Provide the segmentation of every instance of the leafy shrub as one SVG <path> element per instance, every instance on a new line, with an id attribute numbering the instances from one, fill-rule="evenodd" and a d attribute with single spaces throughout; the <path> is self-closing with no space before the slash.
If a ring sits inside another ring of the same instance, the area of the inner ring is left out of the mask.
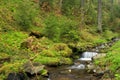
<path id="1" fill-rule="evenodd" d="M 56 42 L 61 42 L 59 41 L 64 42 L 71 42 L 69 41 L 75 42 L 79 40 L 78 27 L 78 23 L 63 16 L 59 17 L 53 15 L 49 15 L 51 16 L 48 16 L 45 20 L 46 27 L 44 28 L 43 33 L 50 39 Z"/>
<path id="2" fill-rule="evenodd" d="M 103 32 L 103 37 L 104 37 L 108 40 L 109 40 L 114 37 L 118 35 L 114 32 L 113 34 L 113 32 L 109 30 L 105 30 L 104 34 Z"/>
<path id="3" fill-rule="evenodd" d="M 22 0 L 24 1 L 20 1 L 17 8 L 16 12 L 15 17 L 16 22 L 20 25 L 20 29 L 24 30 L 28 30 L 33 24 L 33 22 L 35 18 L 36 17 L 38 12 L 37 9 L 33 9 L 35 8 L 34 4 L 30 1 L 26 1 Z"/>

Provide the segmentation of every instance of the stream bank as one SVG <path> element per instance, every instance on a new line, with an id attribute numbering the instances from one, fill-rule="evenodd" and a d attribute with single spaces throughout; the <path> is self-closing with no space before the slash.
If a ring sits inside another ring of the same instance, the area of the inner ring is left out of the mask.
<path id="1" fill-rule="evenodd" d="M 99 53 L 104 50 L 104 51 L 107 51 L 104 49 L 106 49 L 110 48 L 113 44 L 119 40 L 120 40 L 119 38 L 112 38 L 111 41 L 102 44 L 93 48 L 86 52 L 83 52 L 82 55 L 80 54 L 81 57 L 79 59 L 75 60 L 73 65 L 69 66 L 52 67 L 50 68 L 49 66 L 48 70 L 50 73 L 51 74 L 49 76 L 50 80 L 104 80 L 104 76 L 106 75 L 111 78 L 110 72 L 108 68 L 106 67 L 108 66 L 104 67 L 107 69 L 105 69 L 104 70 L 99 67 L 101 66 L 96 66 L 93 62 L 97 59 L 101 58 L 106 57 L 106 54 L 104 53 Z"/>
<path id="2" fill-rule="evenodd" d="M 87 51 L 83 53 L 79 53 L 80 58 L 76 60 L 75 60 L 73 65 L 67 65 L 55 67 L 47 67 L 46 69 L 48 70 L 49 74 L 48 76 L 44 76 L 44 77 L 39 79 L 44 80 L 98 80 L 103 76 L 105 71 L 96 72 L 95 69 L 96 71 L 95 67 L 90 70 L 89 68 L 90 71 L 88 71 L 87 67 L 92 63 L 92 59 L 96 59 L 95 58 L 94 56 L 98 55 L 98 54 L 97 50 L 96 52 L 91 50 L 92 51 Z M 115 39 L 117 38 L 113 39 L 111 39 L 113 40 L 109 42 L 111 43 L 106 43 L 102 44 L 99 46 L 95 47 L 95 49 L 93 47 L 93 50 L 99 49 L 99 50 L 101 49 L 105 49 L 107 45 L 108 46 L 110 46 L 108 47 L 113 46 L 111 45 L 120 39 Z M 40 80 L 35 77 L 37 76 L 35 76 L 29 79 L 27 80 Z M 39 74 L 38 76 L 40 76 Z"/>

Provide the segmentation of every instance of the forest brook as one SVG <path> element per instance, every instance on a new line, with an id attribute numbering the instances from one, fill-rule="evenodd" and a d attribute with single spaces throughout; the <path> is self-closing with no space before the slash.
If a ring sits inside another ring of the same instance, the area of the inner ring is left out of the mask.
<path id="1" fill-rule="evenodd" d="M 0 0 L 0 80 L 120 80 L 120 22 L 120 0 Z"/>

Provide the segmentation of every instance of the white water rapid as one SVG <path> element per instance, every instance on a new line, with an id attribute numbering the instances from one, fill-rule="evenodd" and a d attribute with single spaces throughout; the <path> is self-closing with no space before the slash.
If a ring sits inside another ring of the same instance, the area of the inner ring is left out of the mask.
<path id="1" fill-rule="evenodd" d="M 96 56 L 98 53 L 94 52 L 85 52 L 81 55 L 83 56 L 77 60 L 84 61 L 92 61 L 92 57 Z"/>
<path id="2" fill-rule="evenodd" d="M 92 61 L 92 57 L 96 56 L 98 53 L 94 52 L 85 52 L 81 54 L 83 55 L 77 60 L 80 61 L 76 63 L 76 61 L 73 66 L 69 67 L 69 69 L 85 69 L 86 67 L 87 66 L 83 63 L 81 62 Z"/>

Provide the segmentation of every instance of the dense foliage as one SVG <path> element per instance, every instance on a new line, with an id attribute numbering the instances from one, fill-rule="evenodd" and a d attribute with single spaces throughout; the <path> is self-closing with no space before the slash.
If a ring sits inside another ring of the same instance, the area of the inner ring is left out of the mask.
<path id="1" fill-rule="evenodd" d="M 45 23 L 46 25 L 44 30 L 43 31 L 44 34 L 49 38 L 56 42 L 75 42 L 79 41 L 78 25 L 78 23 L 73 20 L 68 19 L 65 17 L 59 17 L 52 15 L 48 16 L 45 20 Z"/>

